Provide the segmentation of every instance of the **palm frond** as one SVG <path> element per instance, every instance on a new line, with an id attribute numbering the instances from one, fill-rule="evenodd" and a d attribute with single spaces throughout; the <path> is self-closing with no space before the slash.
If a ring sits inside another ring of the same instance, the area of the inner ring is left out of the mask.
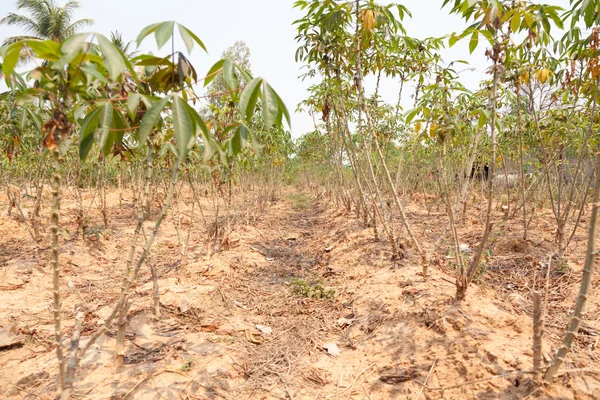
<path id="1" fill-rule="evenodd" d="M 79 20 L 74 22 L 68 26 L 67 26 L 65 30 L 68 34 L 68 36 L 72 35 L 84 28 L 87 27 L 91 26 L 95 23 L 93 19 L 81 19 Z"/>
<path id="2" fill-rule="evenodd" d="M 113 31 L 110 38 L 112 43 L 128 58 L 132 58 L 137 52 L 136 51 L 130 52 L 130 48 L 133 42 L 132 41 L 126 42 L 122 35 L 122 33 L 118 31 Z"/>
<path id="3" fill-rule="evenodd" d="M 34 20 L 23 15 L 12 13 L 10 13 L 0 21 L 0 25 L 4 24 L 9 25 L 22 27 L 27 32 L 33 34 L 39 34 L 39 26 Z"/>
<path id="4" fill-rule="evenodd" d="M 89 19 L 83 19 L 72 22 L 73 11 L 80 8 L 80 2 L 75 0 L 69 0 L 63 7 L 59 7 L 55 0 L 17 0 L 17 10 L 21 10 L 26 11 L 24 15 L 14 13 L 10 13 L 0 21 L 0 25 L 4 24 L 16 26 L 23 28 L 27 34 L 30 34 L 42 39 L 48 39 L 57 41 L 61 41 L 74 34 L 81 29 L 93 24 L 93 20 Z"/>
<path id="5" fill-rule="evenodd" d="M 66 15 L 68 15 L 69 18 L 72 17 L 74 10 L 75 10 L 81 7 L 79 1 L 71 0 L 72 1 L 68 1 L 62 9 Z"/>
<path id="6" fill-rule="evenodd" d="M 10 37 L 4 40 L 2 44 L 3 46 L 5 45 L 9 45 L 19 41 L 30 40 L 39 40 L 39 38 L 35 36 L 19 35 L 21 36 L 16 36 Z"/>
<path id="7" fill-rule="evenodd" d="M 56 7 L 56 5 L 53 0 L 18 0 L 17 3 L 17 10 L 27 10 L 30 15 L 32 20 L 39 22 L 46 18 L 52 9 Z"/>

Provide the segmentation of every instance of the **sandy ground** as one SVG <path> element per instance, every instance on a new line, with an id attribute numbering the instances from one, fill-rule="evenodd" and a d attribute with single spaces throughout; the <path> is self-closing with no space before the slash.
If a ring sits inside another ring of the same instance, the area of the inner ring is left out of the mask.
<path id="1" fill-rule="evenodd" d="M 405 239 L 401 244 L 406 257 L 393 266 L 387 242 L 373 240 L 373 230 L 324 199 L 293 188 L 285 188 L 277 201 L 255 218 L 238 217 L 223 250 L 213 254 L 207 241 L 209 226 L 205 227 L 198 211 L 190 219 L 191 195 L 184 195 L 162 226 L 150 259 L 159 272 L 161 316 L 154 316 L 152 306 L 152 281 L 148 265 L 144 266 L 133 295 L 126 345 L 126 366 L 115 372 L 113 363 L 116 324 L 88 351 L 76 380 L 75 394 L 82 399 L 517 399 L 529 398 L 566 399 L 600 399 L 600 349 L 598 343 L 600 300 L 596 290 L 590 298 L 585 319 L 586 332 L 581 332 L 560 376 L 552 386 L 540 389 L 531 383 L 532 355 L 531 289 L 543 287 L 547 258 L 553 247 L 552 219 L 542 212 L 534 219 L 528 243 L 521 241 L 518 220 L 503 222 L 500 212 L 487 266 L 461 305 L 453 302 L 455 290 L 451 256 L 445 244 L 434 252 L 431 281 L 424 282 L 416 253 Z M 10 218 L 6 214 L 6 197 L 0 199 L 0 337 L 20 336 L 22 344 L 0 349 L 0 398 L 53 399 L 56 395 L 57 364 L 53 346 L 50 247 L 34 244 L 15 210 Z M 129 190 L 120 206 L 118 193 L 109 193 L 110 229 L 83 239 L 73 239 L 75 204 L 67 199 L 62 206 L 61 254 L 64 332 L 69 338 L 77 309 L 85 311 L 83 342 L 95 331 L 109 313 L 118 295 L 124 261 L 133 231 L 135 214 Z M 579 286 L 586 239 L 585 220 L 572 245 L 568 264 L 551 268 L 547 324 L 544 348 L 546 362 L 554 355 Z M 447 225 L 443 210 L 426 211 L 418 197 L 406 210 L 419 238 L 430 247 Z M 474 205 L 458 227 L 462 242 L 474 249 L 481 235 L 482 225 Z M 182 250 L 175 227 L 180 226 L 182 238 L 191 229 L 186 265 L 182 266 Z M 203 212 L 210 221 L 211 200 L 203 199 Z M 93 221 L 101 221 L 95 205 L 90 212 Z M 90 207 L 95 194 L 89 191 L 84 200 Z M 47 238 L 49 212 L 43 214 Z M 153 218 L 144 227 L 150 231 Z"/>

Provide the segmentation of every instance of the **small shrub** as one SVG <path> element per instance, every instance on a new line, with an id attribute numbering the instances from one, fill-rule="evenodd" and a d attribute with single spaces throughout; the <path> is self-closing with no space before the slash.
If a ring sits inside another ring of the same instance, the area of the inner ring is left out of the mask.
<path id="1" fill-rule="evenodd" d="M 189 358 L 188 358 L 184 364 L 182 364 L 181 368 L 180 368 L 182 372 L 187 372 L 191 371 L 194 365 L 194 363 L 193 359 Z"/>
<path id="2" fill-rule="evenodd" d="M 335 289 L 331 288 L 326 288 L 322 280 L 319 280 L 313 283 L 310 283 L 303 279 L 299 278 L 292 278 L 291 280 L 292 292 L 293 294 L 309 298 L 324 299 L 331 301 L 335 300 Z"/>
<path id="3" fill-rule="evenodd" d="M 84 235 L 89 239 L 95 240 L 99 240 L 101 234 L 103 238 L 103 239 L 107 240 L 111 235 L 112 233 L 108 230 L 102 227 L 94 225 L 95 226 L 87 227 L 84 230 Z"/>

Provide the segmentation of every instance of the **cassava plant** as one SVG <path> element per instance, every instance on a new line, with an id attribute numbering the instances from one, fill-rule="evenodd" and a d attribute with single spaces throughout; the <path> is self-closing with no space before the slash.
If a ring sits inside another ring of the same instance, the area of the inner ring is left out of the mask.
<path id="1" fill-rule="evenodd" d="M 17 40 L 1 48 L 2 70 L 11 92 L 23 107 L 30 105 L 43 109 L 47 116 L 37 133 L 38 139 L 51 160 L 52 216 L 51 232 L 54 339 L 59 367 L 58 385 L 62 399 L 70 399 L 79 365 L 89 349 L 110 327 L 115 318 L 119 318 L 118 333 L 123 333 L 129 302 L 129 294 L 148 255 L 161 225 L 169 210 L 182 165 L 190 151 L 199 152 L 208 160 L 214 150 L 219 151 L 214 138 L 198 112 L 190 103 L 195 101 L 194 86 L 198 80 L 193 67 L 184 54 L 173 49 L 165 58 L 144 54 L 129 58 L 105 36 L 96 33 L 73 35 L 61 41 L 30 39 Z M 145 154 L 144 196 L 139 207 L 138 219 L 129 254 L 125 262 L 120 296 L 103 325 L 87 338 L 83 338 L 83 312 L 77 312 L 75 328 L 68 344 L 62 333 L 60 242 L 59 237 L 61 188 L 66 158 L 73 142 L 79 142 L 79 154 L 82 162 L 86 161 L 95 143 L 103 157 L 121 153 L 126 148 L 136 148 L 138 154 Z M 253 78 L 230 60 L 220 60 L 203 80 L 208 83 L 216 76 L 222 76 L 234 87 L 230 95 L 239 99 L 239 116 L 233 122 L 234 151 L 241 151 L 252 132 L 246 127 L 260 104 L 266 128 L 281 124 L 283 114 L 289 119 L 285 106 L 273 89 L 262 78 Z M 139 256 L 134 256 L 148 201 L 150 179 L 157 146 L 170 152 L 171 176 L 161 210 Z M 204 48 L 202 41 L 184 26 L 169 21 L 148 26 L 139 35 L 138 44 L 150 34 L 154 34 L 159 50 L 169 41 L 173 43 L 176 26 L 189 53 L 196 46 Z M 15 85 L 19 78 L 14 70 L 23 51 L 28 52 L 38 65 L 26 76 L 27 85 Z M 117 366 L 122 362 L 122 335 L 117 335 Z M 243 87 L 237 84 L 241 75 L 249 84 Z"/>
<path id="2" fill-rule="evenodd" d="M 456 298 L 461 301 L 465 298 L 467 289 L 479 268 L 479 264 L 486 247 L 493 225 L 492 217 L 494 190 L 494 181 L 497 159 L 497 136 L 502 134 L 498 116 L 498 93 L 506 72 L 505 64 L 513 57 L 514 50 L 511 45 L 511 34 L 523 31 L 534 32 L 539 40 L 547 42 L 550 34 L 551 22 L 560 21 L 557 12 L 558 8 L 541 5 L 528 5 L 523 8 L 521 2 L 490 0 L 476 1 L 454 0 L 445 0 L 443 5 L 452 4 L 452 12 L 460 15 L 467 21 L 473 20 L 474 24 L 459 35 L 453 35 L 450 39 L 451 44 L 462 38 L 470 36 L 469 47 L 471 53 L 477 48 L 480 36 L 486 39 L 491 47 L 485 53 L 492 63 L 488 71 L 492 75 L 488 109 L 489 113 L 489 133 L 490 139 L 489 176 L 487 191 L 487 207 L 485 217 L 485 226 L 481 241 L 473 257 L 467 270 L 460 274 L 456 284 L 457 286 Z M 531 17 L 536 12 L 542 17 L 535 19 Z"/>

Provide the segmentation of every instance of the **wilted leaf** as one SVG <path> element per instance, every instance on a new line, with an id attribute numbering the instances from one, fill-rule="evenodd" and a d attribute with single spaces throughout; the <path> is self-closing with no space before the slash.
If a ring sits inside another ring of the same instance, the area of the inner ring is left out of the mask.
<path id="1" fill-rule="evenodd" d="M 268 326 L 257 324 L 256 327 L 257 329 L 263 333 L 263 334 L 268 335 L 272 334 L 272 328 Z"/>
<path id="2" fill-rule="evenodd" d="M 363 26 L 367 31 L 371 31 L 376 27 L 377 23 L 377 15 L 375 11 L 367 9 L 368 10 L 362 10 L 360 14 L 361 21 Z"/>
<path id="3" fill-rule="evenodd" d="M 383 382 L 389 384 L 397 384 L 411 380 L 416 378 L 420 376 L 420 372 L 415 369 L 405 369 L 407 370 L 402 370 L 395 373 L 388 373 L 381 375 L 379 379 Z"/>
<path id="4" fill-rule="evenodd" d="M 246 339 L 251 343 L 256 344 L 261 344 L 264 342 L 264 338 L 260 335 L 258 334 L 254 334 L 247 331 L 246 330 L 245 335 Z"/>
<path id="5" fill-rule="evenodd" d="M 547 81 L 550 76 L 550 70 L 546 68 L 542 68 L 536 72 L 536 78 L 539 82 L 544 83 Z"/>
<path id="6" fill-rule="evenodd" d="M 323 348 L 332 356 L 336 357 L 340 355 L 342 353 L 336 343 L 328 343 L 324 345 L 323 344 Z"/>

